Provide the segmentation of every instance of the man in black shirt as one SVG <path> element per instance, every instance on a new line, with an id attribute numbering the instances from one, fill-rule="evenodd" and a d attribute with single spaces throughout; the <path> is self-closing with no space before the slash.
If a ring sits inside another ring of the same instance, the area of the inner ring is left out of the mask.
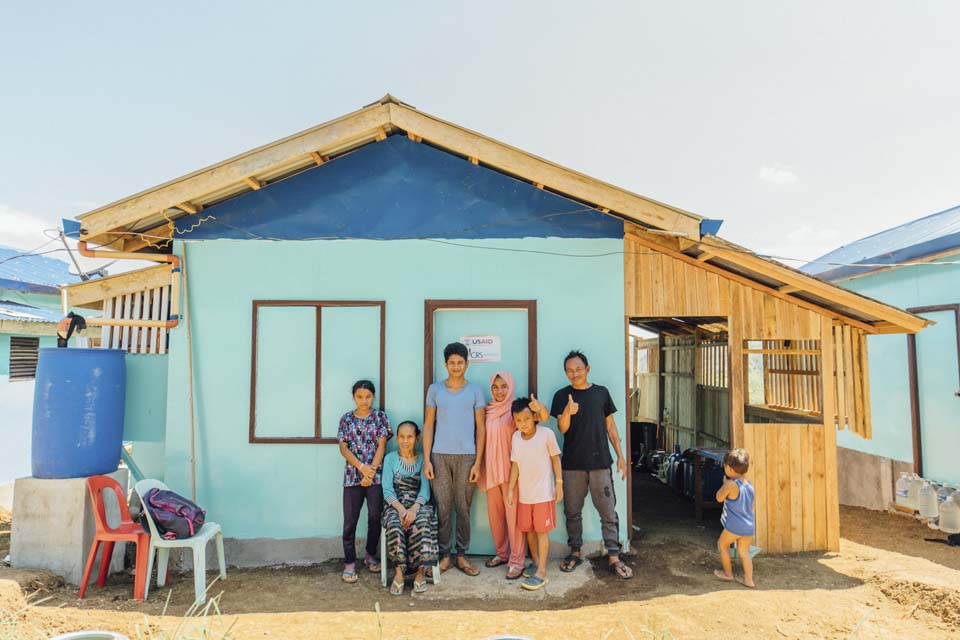
<path id="1" fill-rule="evenodd" d="M 613 462 L 608 443 L 614 447 L 618 472 L 626 480 L 627 467 L 613 415 L 617 410 L 606 387 L 588 383 L 589 367 L 587 357 L 579 351 L 571 351 L 564 360 L 564 370 L 571 384 L 556 392 L 552 401 L 551 415 L 555 416 L 564 439 L 561 461 L 564 491 L 564 506 L 570 553 L 560 564 L 561 571 L 573 571 L 582 561 L 582 508 L 588 491 L 601 519 L 602 533 L 611 571 L 625 579 L 632 577 L 633 571 L 620 558 L 619 526 L 611 467 Z"/>

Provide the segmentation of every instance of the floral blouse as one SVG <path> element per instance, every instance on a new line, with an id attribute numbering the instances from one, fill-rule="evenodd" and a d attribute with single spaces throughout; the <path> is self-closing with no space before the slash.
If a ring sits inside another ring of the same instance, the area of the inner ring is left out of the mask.
<path id="1" fill-rule="evenodd" d="M 359 418 L 351 410 L 341 417 L 338 430 L 337 440 L 346 444 L 350 451 L 364 464 L 372 464 L 378 447 L 378 439 L 383 437 L 389 440 L 393 434 L 386 414 L 379 410 L 374 410 L 365 418 Z M 346 461 L 343 480 L 343 487 L 360 486 L 363 476 L 358 469 Z M 377 485 L 381 484 L 381 469 L 377 468 L 373 483 Z"/>

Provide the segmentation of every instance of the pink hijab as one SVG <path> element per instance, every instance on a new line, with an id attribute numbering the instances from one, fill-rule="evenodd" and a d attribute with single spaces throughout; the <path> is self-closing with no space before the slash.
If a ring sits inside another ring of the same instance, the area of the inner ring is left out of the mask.
<path id="1" fill-rule="evenodd" d="M 508 393 L 503 401 L 497 402 L 492 400 L 486 407 L 485 425 L 486 435 L 484 463 L 481 467 L 482 477 L 480 484 L 481 488 L 488 489 L 509 481 L 510 467 L 510 447 L 513 434 L 516 430 L 512 417 L 511 406 L 515 398 L 515 384 L 513 376 L 507 371 L 503 370 L 493 374 L 490 379 L 490 387 L 498 376 L 508 384 Z"/>

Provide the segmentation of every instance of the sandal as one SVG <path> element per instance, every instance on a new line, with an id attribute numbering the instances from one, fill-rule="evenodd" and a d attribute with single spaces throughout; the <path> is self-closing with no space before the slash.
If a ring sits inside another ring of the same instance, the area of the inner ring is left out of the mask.
<path id="1" fill-rule="evenodd" d="M 353 568 L 344 568 L 341 575 L 341 579 L 346 583 L 351 584 L 358 582 L 358 576 L 356 570 Z"/>
<path id="2" fill-rule="evenodd" d="M 506 580 L 515 580 L 523 577 L 523 569 L 514 567 L 508 569 L 506 576 Z"/>
<path id="3" fill-rule="evenodd" d="M 364 564 L 371 573 L 379 573 L 381 570 L 380 564 L 374 557 L 367 555 L 364 560 Z"/>
<path id="4" fill-rule="evenodd" d="M 633 577 L 633 570 L 621 560 L 616 561 L 608 564 L 609 570 L 624 580 L 629 579 Z"/>
<path id="5" fill-rule="evenodd" d="M 485 562 L 484 566 L 488 568 L 495 568 L 508 563 L 507 561 L 502 559 L 498 556 L 494 556 Z"/>
<path id="6" fill-rule="evenodd" d="M 463 562 L 457 562 L 456 567 L 459 570 L 463 573 L 474 578 L 480 574 L 480 569 L 474 565 L 470 564 L 467 560 L 464 559 Z"/>
<path id="7" fill-rule="evenodd" d="M 568 572 L 574 571 L 583 561 L 583 557 L 571 553 L 561 561 L 559 567 L 561 571 Z"/>
<path id="8" fill-rule="evenodd" d="M 723 581 L 730 582 L 734 581 L 734 577 L 725 575 L 721 570 L 714 570 L 713 575 L 717 578 Z"/>
<path id="9" fill-rule="evenodd" d="M 425 593 L 427 590 L 427 580 L 420 581 L 414 580 L 413 585 L 413 593 Z"/>
<path id="10" fill-rule="evenodd" d="M 521 584 L 521 588 L 528 590 L 538 590 L 545 586 L 548 582 L 548 578 L 540 578 L 534 575 L 524 579 Z"/>
<path id="11" fill-rule="evenodd" d="M 398 582 L 394 579 L 391 584 L 389 591 L 390 594 L 396 596 L 401 596 L 403 593 L 404 584 L 402 582 Z"/>

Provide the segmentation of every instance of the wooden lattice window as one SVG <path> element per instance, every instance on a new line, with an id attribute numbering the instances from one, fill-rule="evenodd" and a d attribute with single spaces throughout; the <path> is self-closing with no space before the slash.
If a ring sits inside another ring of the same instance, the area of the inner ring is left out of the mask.
<path id="1" fill-rule="evenodd" d="M 170 285 L 120 295 L 104 300 L 103 317 L 108 319 L 123 320 L 141 320 L 164 321 L 169 317 L 170 305 Z M 111 326 L 103 325 L 97 346 L 109 349 L 119 349 L 135 354 L 166 354 L 169 342 L 169 329 L 162 327 L 145 327 Z"/>
<path id="2" fill-rule="evenodd" d="M 698 345 L 698 356 L 699 360 L 697 372 L 697 384 L 703 387 L 719 389 L 728 387 L 728 341 L 726 333 L 702 335 Z"/>
<path id="3" fill-rule="evenodd" d="M 39 352 L 39 337 L 21 337 L 11 336 L 10 340 L 9 363 L 9 381 L 23 381 L 35 379 Z"/>
<path id="4" fill-rule="evenodd" d="M 744 356 L 745 394 L 744 420 L 748 423 L 808 423 L 820 422 L 822 415 L 821 345 L 819 340 L 753 340 L 744 342 Z"/>

